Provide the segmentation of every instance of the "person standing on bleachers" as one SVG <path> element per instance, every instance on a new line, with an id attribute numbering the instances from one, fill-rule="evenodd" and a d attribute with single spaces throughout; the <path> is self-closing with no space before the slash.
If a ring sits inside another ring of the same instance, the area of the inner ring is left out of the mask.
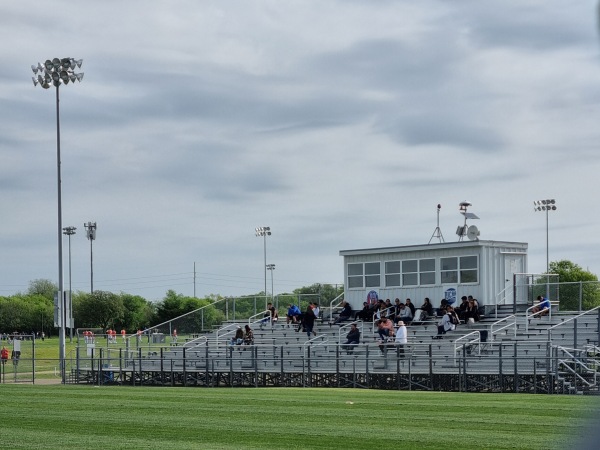
<path id="1" fill-rule="evenodd" d="M 315 317 L 315 320 L 319 319 L 320 315 L 320 308 L 316 301 L 312 303 L 313 307 L 313 313 Z"/>
<path id="2" fill-rule="evenodd" d="M 309 339 L 313 333 L 315 337 L 317 333 L 313 331 L 315 321 L 316 317 L 315 317 L 313 309 L 312 304 L 309 303 L 305 312 L 302 319 L 302 325 Z"/>
<path id="3" fill-rule="evenodd" d="M 399 353 L 400 357 L 404 357 L 404 347 L 407 343 L 408 339 L 408 334 L 407 329 L 403 321 L 398 321 L 398 327 L 396 333 L 395 343 L 399 348 Z"/>

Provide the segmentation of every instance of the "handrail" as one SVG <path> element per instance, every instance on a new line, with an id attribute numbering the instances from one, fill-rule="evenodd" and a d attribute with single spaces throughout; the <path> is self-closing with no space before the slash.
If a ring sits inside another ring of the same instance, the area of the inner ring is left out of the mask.
<path id="1" fill-rule="evenodd" d="M 481 337 L 479 331 L 474 331 L 462 336 L 454 341 L 454 360 L 456 364 L 456 355 L 458 350 L 466 345 L 470 345 L 476 343 L 478 344 L 478 353 L 480 356 L 481 344 Z M 471 339 L 467 340 L 470 336 L 476 335 L 478 336 Z M 461 343 L 459 346 L 458 343 L 462 340 L 467 342 Z"/>
<path id="2" fill-rule="evenodd" d="M 342 292 L 330 302 L 329 311 L 329 319 L 331 322 L 333 318 L 333 314 L 334 302 L 335 304 L 337 300 L 338 302 L 339 303 L 335 306 L 339 308 L 342 302 L 340 299 L 344 296 L 344 292 Z M 325 314 L 323 314 L 323 319 L 325 316 Z"/>
<path id="3" fill-rule="evenodd" d="M 225 336 L 234 332 L 234 328 L 240 327 L 241 326 L 237 323 L 231 323 L 227 325 L 218 329 L 216 332 L 215 341 L 216 339 L 216 346 L 218 347 L 220 343 L 220 338 L 224 337 Z M 226 332 L 221 334 L 221 332 L 226 330 L 230 330 Z"/>
<path id="4" fill-rule="evenodd" d="M 547 330 L 548 334 L 548 340 L 551 341 L 552 339 L 552 331 L 560 326 L 562 326 L 587 314 L 591 313 L 600 309 L 600 306 L 596 306 L 598 307 L 593 308 L 578 315 L 570 318 L 562 322 L 551 327 Z"/>
<path id="5" fill-rule="evenodd" d="M 505 304 L 507 295 L 508 294 L 513 292 L 514 287 L 513 285 L 509 285 L 495 295 L 495 318 L 499 317 L 498 316 L 498 305 L 501 304 Z M 502 302 L 499 302 L 499 299 L 500 295 L 503 295 L 502 300 Z"/>
<path id="6" fill-rule="evenodd" d="M 585 383 L 589 387 L 596 386 L 596 374 L 594 371 L 594 381 L 595 382 L 591 383 L 584 378 L 573 369 L 568 363 L 574 363 L 577 365 L 581 365 L 581 362 L 577 360 L 564 360 L 560 359 L 562 360 L 558 360 L 558 366 L 562 366 L 563 369 L 565 369 L 580 380 L 581 382 Z"/>
<path id="7" fill-rule="evenodd" d="M 304 356 L 306 356 L 307 348 L 310 347 L 316 347 L 324 345 L 327 345 L 329 342 L 328 338 L 325 334 L 325 338 L 323 340 L 323 335 L 318 335 L 313 338 L 304 342 L 303 345 L 303 352 Z M 317 340 L 318 339 L 322 339 L 322 342 L 317 343 L 313 345 L 313 341 Z"/>
<path id="8" fill-rule="evenodd" d="M 251 316 L 248 319 L 248 325 L 253 325 L 260 322 L 261 324 L 264 319 L 265 319 L 267 314 L 268 314 L 269 318 L 269 322 L 271 322 L 271 315 L 272 315 L 271 311 L 267 309 Z M 256 318 L 256 317 L 260 317 L 260 319 L 258 320 L 252 320 Z"/>
<path id="9" fill-rule="evenodd" d="M 181 346 L 188 348 L 189 345 L 193 344 L 193 347 L 196 347 L 208 342 L 208 338 L 206 336 L 202 335 L 197 338 L 191 340 L 191 341 L 186 342 Z M 197 343 L 197 341 L 201 340 L 204 339 L 204 342 L 200 343 Z"/>
<path id="10" fill-rule="evenodd" d="M 513 326 L 514 330 L 514 335 L 516 338 L 517 332 L 517 317 L 514 315 L 510 315 L 491 324 L 490 329 L 490 340 L 495 342 L 495 335 L 501 331 Z M 511 323 L 507 323 L 507 324 L 495 330 L 494 331 L 494 327 L 505 321 L 507 321 L 510 319 L 515 319 Z"/>
<path id="11" fill-rule="evenodd" d="M 195 313 L 211 306 L 213 306 L 218 303 L 228 299 L 228 297 L 222 297 L 224 298 L 218 299 L 213 302 L 191 311 L 161 323 L 145 329 L 143 333 L 150 333 L 150 330 L 157 329 L 157 328 L 187 316 Z M 139 334 L 136 332 L 127 336 L 127 338 L 132 338 L 137 336 Z"/>
<path id="12" fill-rule="evenodd" d="M 541 310 L 536 312 L 532 314 L 529 314 L 529 311 L 538 306 L 537 304 L 526 309 L 525 313 L 525 317 L 526 321 L 525 324 L 527 333 L 529 330 L 529 323 L 531 319 L 536 317 L 536 316 L 540 317 L 543 313 L 545 314 L 546 309 Z M 550 321 L 552 318 L 552 307 L 560 305 L 558 301 L 550 301 L 550 308 L 547 308 L 549 319 Z"/>

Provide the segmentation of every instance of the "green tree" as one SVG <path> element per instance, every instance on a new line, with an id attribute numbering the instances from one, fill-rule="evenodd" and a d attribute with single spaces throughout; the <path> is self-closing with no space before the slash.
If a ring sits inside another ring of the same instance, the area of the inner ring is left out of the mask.
<path id="1" fill-rule="evenodd" d="M 29 283 L 27 295 L 40 295 L 52 301 L 53 301 L 55 295 L 58 290 L 58 286 L 53 282 L 47 279 L 35 279 Z"/>
<path id="2" fill-rule="evenodd" d="M 317 301 L 321 304 L 319 305 L 328 307 L 334 299 L 344 292 L 344 288 L 343 285 L 338 285 L 334 286 L 329 284 L 324 284 L 316 283 L 312 285 L 295 289 L 293 293 L 297 295 L 307 295 L 306 299 L 302 303 L 301 308 L 305 309 L 305 304 L 311 301 Z M 312 296 L 308 296 L 309 293 Z"/>
<path id="3" fill-rule="evenodd" d="M 39 294 L 29 295 L 18 294 L 11 297 L 0 297 L 0 330 L 10 333 L 15 332 L 33 333 L 44 330 L 47 334 L 53 327 L 53 301 Z"/>
<path id="4" fill-rule="evenodd" d="M 76 326 L 78 328 L 100 328 L 105 330 L 122 322 L 124 316 L 125 310 L 122 297 L 116 294 L 105 291 L 95 291 L 91 294 L 77 293 L 73 306 Z"/>
<path id="5" fill-rule="evenodd" d="M 213 304 L 213 300 L 209 298 L 205 299 L 200 299 L 179 294 L 170 289 L 166 294 L 164 299 L 156 306 L 156 314 L 154 324 L 160 324 L 178 318 L 172 322 L 172 328 L 177 328 L 178 333 L 189 333 L 198 332 L 204 329 L 210 328 L 222 322 L 224 318 L 222 311 L 217 311 Z M 187 314 L 202 307 L 201 311 L 190 314 Z"/>
<path id="6" fill-rule="evenodd" d="M 574 311 L 579 310 L 580 300 L 581 295 L 582 310 L 587 310 L 600 305 L 600 285 L 598 282 L 598 277 L 575 263 L 568 260 L 560 260 L 562 261 L 551 262 L 549 268 L 551 274 L 558 274 L 560 283 L 559 287 L 560 309 Z"/>
<path id="7" fill-rule="evenodd" d="M 125 293 L 121 293 L 120 296 L 123 303 L 124 310 L 122 319 L 116 323 L 118 329 L 124 329 L 132 333 L 136 330 L 148 327 L 152 321 L 154 314 L 154 309 L 153 304 L 142 297 Z"/>

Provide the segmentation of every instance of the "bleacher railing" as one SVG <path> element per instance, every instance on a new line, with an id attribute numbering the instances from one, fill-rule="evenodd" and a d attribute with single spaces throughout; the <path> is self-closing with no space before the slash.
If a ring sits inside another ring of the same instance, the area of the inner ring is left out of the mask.
<path id="1" fill-rule="evenodd" d="M 573 338 L 574 340 L 573 347 L 577 348 L 577 323 L 579 319 L 587 315 L 591 315 L 595 313 L 597 316 L 597 323 L 596 323 L 598 334 L 598 342 L 600 342 L 600 306 L 594 308 L 582 313 L 578 315 L 567 319 L 562 322 L 551 327 L 547 331 L 548 337 L 548 341 L 552 341 L 552 336 L 553 332 L 557 331 L 568 324 L 572 324 L 574 332 L 573 333 Z"/>
<path id="2" fill-rule="evenodd" d="M 516 337 L 517 335 L 517 319 L 516 315 L 510 315 L 491 324 L 490 329 L 490 340 L 495 342 L 497 334 L 503 331 L 508 332 L 508 329 L 513 328 L 513 336 Z"/>
<path id="3" fill-rule="evenodd" d="M 530 331 L 529 330 L 530 321 L 533 319 L 538 319 L 546 315 L 548 315 L 550 322 L 552 319 L 552 313 L 553 309 L 557 309 L 559 305 L 559 301 L 550 301 L 550 308 L 543 309 L 539 311 L 535 312 L 530 312 L 539 307 L 537 304 L 530 307 L 526 309 L 525 316 L 526 321 L 525 322 L 526 332 Z"/>
<path id="4" fill-rule="evenodd" d="M 457 353 L 462 351 L 463 349 L 468 348 L 472 350 L 472 346 L 473 348 L 476 344 L 478 355 L 480 355 L 481 347 L 481 336 L 479 331 L 474 331 L 472 332 L 460 337 L 454 341 L 454 349 L 453 353 L 454 357 L 454 362 L 456 365 L 458 361 L 457 357 Z"/>

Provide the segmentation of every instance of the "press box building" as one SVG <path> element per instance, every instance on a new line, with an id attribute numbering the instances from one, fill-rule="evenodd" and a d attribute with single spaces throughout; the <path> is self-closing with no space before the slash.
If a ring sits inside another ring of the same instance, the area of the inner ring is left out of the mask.
<path id="1" fill-rule="evenodd" d="M 393 300 L 397 298 L 403 301 L 408 297 L 418 308 L 426 296 L 430 299 L 434 307 L 438 307 L 442 299 L 454 300 L 459 299 L 464 295 L 472 295 L 487 309 L 504 300 L 503 294 L 512 290 L 513 274 L 527 273 L 527 243 L 483 240 L 470 240 L 457 242 L 339 251 L 343 257 L 345 286 L 344 299 L 349 302 L 354 310 L 361 309 L 364 301 L 375 298 Z M 513 305 L 512 297 L 507 301 Z"/>

